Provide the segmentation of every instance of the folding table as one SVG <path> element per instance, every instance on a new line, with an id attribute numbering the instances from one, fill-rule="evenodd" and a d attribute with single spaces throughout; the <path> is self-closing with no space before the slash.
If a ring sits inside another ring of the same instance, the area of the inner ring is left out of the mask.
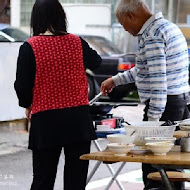
<path id="1" fill-rule="evenodd" d="M 135 155 L 131 153 L 130 153 L 125 156 L 114 156 L 112 152 L 111 152 L 107 150 L 106 151 L 94 152 L 95 153 L 86 154 L 81 156 L 80 159 L 85 160 L 94 160 L 110 162 L 136 162 L 150 164 L 154 167 L 158 169 L 160 173 L 165 186 L 167 190 L 171 190 L 173 189 L 171 184 L 165 171 L 165 169 L 171 168 L 180 169 L 190 169 L 190 153 L 184 152 L 168 152 L 166 156 L 154 156 L 152 152 L 140 155 Z"/>
<path id="2" fill-rule="evenodd" d="M 123 162 L 120 166 L 116 172 L 113 169 L 111 165 L 112 164 L 107 164 L 105 163 L 110 172 L 112 176 L 111 180 L 109 182 L 105 188 L 105 190 L 108 190 L 114 181 L 115 181 L 120 189 L 120 190 L 124 190 L 124 188 L 120 181 L 117 178 L 117 177 L 124 166 L 125 166 L 126 162 Z M 88 184 L 95 173 L 99 167 L 101 163 L 101 161 L 97 161 L 97 162 L 92 170 L 88 176 L 87 180 L 87 184 Z M 98 151 L 102 151 L 102 149 L 99 144 L 98 139 L 96 140 L 93 140 L 93 142 Z M 101 137 L 99 139 L 102 138 L 101 134 L 97 135 L 97 137 Z M 120 133 L 116 133 L 119 134 L 123 134 L 122 130 Z M 104 136 L 103 138 L 105 138 Z"/>

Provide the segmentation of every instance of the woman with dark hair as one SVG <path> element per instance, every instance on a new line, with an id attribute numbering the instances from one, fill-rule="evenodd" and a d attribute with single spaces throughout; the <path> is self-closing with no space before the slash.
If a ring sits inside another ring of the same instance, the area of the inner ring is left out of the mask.
<path id="1" fill-rule="evenodd" d="M 86 180 L 88 168 L 88 161 L 83 161 L 79 159 L 80 156 L 90 152 L 90 141 L 97 138 L 96 137 L 89 110 L 88 89 L 87 78 L 85 72 L 85 68 L 93 69 L 99 66 L 101 59 L 99 55 L 93 50 L 89 46 L 84 40 L 72 34 L 67 33 L 67 24 L 66 15 L 61 5 L 58 0 L 36 0 L 33 8 L 31 20 L 31 28 L 34 36 L 29 39 L 21 46 L 18 59 L 15 85 L 15 89 L 18 97 L 20 106 L 26 108 L 26 117 L 31 120 L 31 124 L 29 138 L 29 149 L 31 149 L 33 154 L 33 171 L 34 175 L 31 190 L 53 190 L 59 158 L 61 153 L 62 147 L 64 147 L 65 160 L 64 175 L 64 190 L 84 190 L 86 185 Z"/>

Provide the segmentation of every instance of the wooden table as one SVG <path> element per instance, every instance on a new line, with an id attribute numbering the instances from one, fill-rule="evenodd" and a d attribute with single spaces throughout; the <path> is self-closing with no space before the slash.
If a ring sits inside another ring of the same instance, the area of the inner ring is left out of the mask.
<path id="1" fill-rule="evenodd" d="M 125 156 L 116 156 L 111 152 L 108 150 L 104 151 L 96 152 L 93 153 L 87 154 L 81 156 L 80 159 L 85 160 L 96 160 L 106 162 L 137 162 L 151 164 L 155 167 L 158 168 L 161 175 L 164 183 L 167 190 L 172 190 L 172 187 L 169 181 L 166 173 L 164 169 L 169 168 L 173 168 L 190 169 L 190 153 L 178 152 L 170 152 L 165 156 L 156 156 L 151 153 L 136 155 L 130 153 Z"/>

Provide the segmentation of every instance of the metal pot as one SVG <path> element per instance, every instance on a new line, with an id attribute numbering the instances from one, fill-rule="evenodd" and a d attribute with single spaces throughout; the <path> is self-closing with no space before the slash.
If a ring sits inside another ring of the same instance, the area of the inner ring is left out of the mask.
<path id="1" fill-rule="evenodd" d="M 121 106 L 137 106 L 138 104 L 139 103 L 134 103 L 130 102 L 132 103 L 128 102 L 130 103 L 114 102 L 94 102 L 90 107 L 90 113 L 93 115 L 104 115 L 108 113 L 110 111 L 111 111 L 112 108 L 115 108 Z"/>
<path id="2" fill-rule="evenodd" d="M 188 133 L 188 137 L 182 137 L 180 143 L 181 147 L 181 151 L 184 152 L 190 152 L 190 133 Z"/>
<path id="3" fill-rule="evenodd" d="M 104 115 L 108 113 L 113 108 L 115 108 L 119 106 L 136 106 L 139 104 L 137 103 L 130 103 L 126 102 L 128 103 L 116 102 L 95 102 L 102 96 L 102 92 L 101 92 L 93 98 L 89 103 L 90 103 L 90 113 L 93 115 Z"/>
<path id="4" fill-rule="evenodd" d="M 111 112 L 111 110 L 113 106 L 109 105 L 99 104 L 100 105 L 94 104 L 90 106 L 90 113 L 93 115 L 104 115 L 108 113 L 110 110 Z"/>

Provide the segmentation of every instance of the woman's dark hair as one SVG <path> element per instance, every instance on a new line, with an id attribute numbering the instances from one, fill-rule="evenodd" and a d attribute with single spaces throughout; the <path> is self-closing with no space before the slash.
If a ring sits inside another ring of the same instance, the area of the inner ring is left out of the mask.
<path id="1" fill-rule="evenodd" d="M 39 33 L 44 33 L 48 30 L 55 35 L 60 35 L 65 33 L 66 31 L 67 33 L 67 20 L 65 12 L 62 6 L 58 0 L 36 0 L 36 1 L 33 7 L 31 18 L 31 27 L 34 36 L 41 34 Z"/>

